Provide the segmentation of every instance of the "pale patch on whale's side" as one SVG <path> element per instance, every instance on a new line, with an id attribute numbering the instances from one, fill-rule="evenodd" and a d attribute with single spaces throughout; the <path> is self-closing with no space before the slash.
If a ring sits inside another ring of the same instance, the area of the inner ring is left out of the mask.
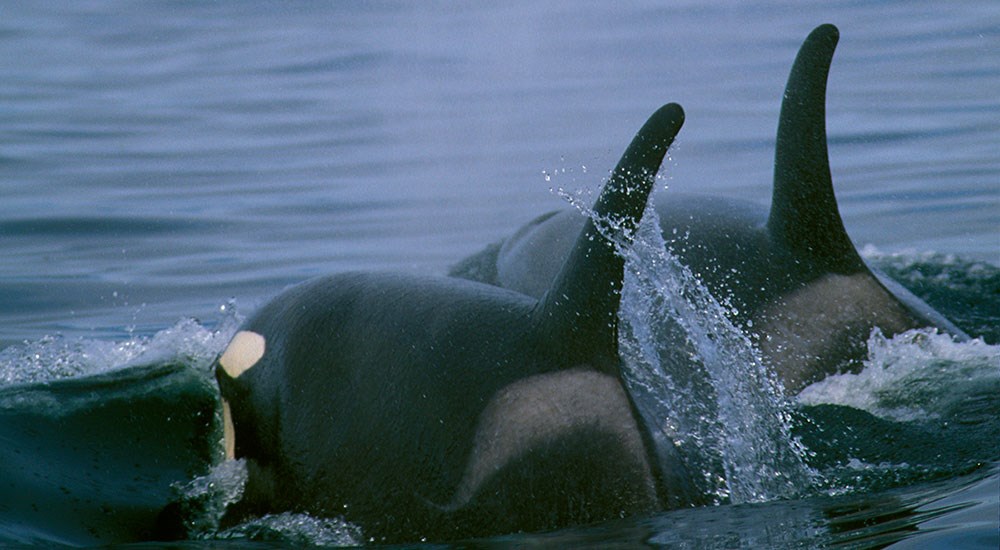
<path id="1" fill-rule="evenodd" d="M 679 105 L 669 104 L 658 109 L 641 128 L 606 183 L 594 207 L 595 219 L 584 224 L 545 295 L 539 299 L 503 288 L 453 278 L 384 273 L 343 273 L 314 279 L 286 290 L 250 316 L 214 369 L 234 437 L 227 439 L 228 455 L 246 461 L 248 476 L 242 500 L 227 509 L 223 524 L 289 510 L 343 518 L 361 527 L 370 540 L 385 543 L 459 539 L 519 531 L 549 529 L 698 503 L 699 498 L 675 453 L 663 452 L 623 385 L 617 327 L 625 262 L 615 246 L 628 246 L 646 207 L 660 164 L 685 118 Z M 614 219 L 613 237 L 597 223 Z"/>
<path id="2" fill-rule="evenodd" d="M 869 276 L 859 274 L 849 275 L 827 274 L 808 285 L 793 291 L 770 303 L 753 316 L 753 327 L 758 334 L 767 335 L 756 339 L 755 343 L 763 354 L 770 359 L 772 367 L 782 373 L 784 384 L 792 388 L 803 388 L 815 380 L 815 373 L 827 370 L 823 362 L 845 363 L 851 356 L 865 354 L 865 344 L 874 325 L 891 334 L 900 333 L 914 327 L 906 309 L 891 302 L 877 311 L 873 311 L 872 304 L 885 302 L 885 289 Z"/>
<path id="3" fill-rule="evenodd" d="M 632 461 L 619 465 L 631 473 L 621 478 L 639 480 L 631 489 L 640 493 L 636 500 L 656 501 L 657 496 L 652 468 L 645 455 L 640 429 L 632 414 L 629 399 L 618 379 L 583 367 L 527 377 L 502 388 L 490 401 L 480 416 L 476 430 L 475 441 L 465 473 L 451 501 L 442 508 L 456 510 L 469 503 L 483 485 L 501 467 L 570 431 L 584 429 L 616 439 L 628 451 L 624 454 Z"/>
<path id="4" fill-rule="evenodd" d="M 759 343 L 766 362 L 772 365 L 789 393 L 796 393 L 807 384 L 839 371 L 859 369 L 865 357 L 865 340 L 875 327 L 890 335 L 914 328 L 935 327 L 964 341 L 968 336 L 924 302 L 864 263 L 845 231 L 835 195 L 828 157 L 825 110 L 827 79 L 840 32 L 832 25 L 820 25 L 809 34 L 795 58 L 783 96 L 776 138 L 771 210 L 719 197 L 686 196 L 675 193 L 653 203 L 666 246 L 705 286 L 719 303 L 730 305 L 727 313 L 731 321 Z M 458 263 L 449 274 L 540 296 L 549 286 L 585 218 L 572 209 L 541 215 L 514 233 L 510 238 Z"/>

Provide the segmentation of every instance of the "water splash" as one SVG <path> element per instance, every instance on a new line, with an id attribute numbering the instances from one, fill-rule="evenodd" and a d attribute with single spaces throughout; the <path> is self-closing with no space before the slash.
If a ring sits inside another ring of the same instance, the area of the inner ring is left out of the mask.
<path id="1" fill-rule="evenodd" d="M 949 335 L 928 328 L 908 331 L 889 338 L 876 329 L 868 340 L 868 357 L 861 371 L 830 376 L 805 388 L 798 396 L 803 423 L 797 431 L 815 453 L 810 463 L 823 472 L 823 482 L 815 488 L 821 493 L 831 495 L 878 492 L 891 488 L 978 471 L 985 464 L 999 461 L 997 442 L 1000 438 L 1000 367 L 1000 346 L 987 344 L 980 339 L 957 342 Z"/>
<path id="2" fill-rule="evenodd" d="M 654 207 L 650 203 L 634 235 L 628 235 L 618 220 L 600 218 L 579 196 L 560 189 L 556 192 L 590 219 L 603 236 L 613 242 L 626 261 L 619 318 L 619 343 L 626 384 L 647 424 L 660 428 L 653 436 L 658 445 L 673 445 L 700 492 L 718 503 L 762 502 L 804 494 L 816 483 L 819 474 L 806 465 L 807 450 L 791 433 L 793 403 L 786 399 L 782 387 L 745 334 L 728 320 L 729 305 L 718 302 L 692 273 L 667 249 Z M 674 453 L 661 451 L 663 457 Z"/>
<path id="3" fill-rule="evenodd" d="M 340 518 L 323 518 L 301 513 L 284 513 L 263 515 L 225 529 L 220 529 L 220 524 L 228 506 L 239 501 L 243 496 L 248 477 L 247 465 L 243 459 L 223 461 L 217 464 L 205 475 L 196 477 L 188 482 L 175 484 L 172 488 L 176 496 L 177 512 L 182 522 L 186 537 L 198 540 L 247 540 L 279 543 L 283 546 L 360 546 L 364 541 L 360 528 Z"/>
<path id="4" fill-rule="evenodd" d="M 50 335 L 0 350 L 0 386 L 44 382 L 58 379 L 109 372 L 135 365 L 174 362 L 182 362 L 207 373 L 211 362 L 227 343 L 242 320 L 234 305 L 230 303 L 220 306 L 221 319 L 213 330 L 193 319 L 182 319 L 173 326 L 158 332 L 151 337 L 135 336 L 123 341 L 110 341 L 91 339 L 68 339 L 58 335 Z"/>
<path id="5" fill-rule="evenodd" d="M 727 311 L 667 249 L 654 211 L 643 219 L 632 243 L 623 252 L 627 260 L 620 315 L 620 341 L 627 383 L 643 414 L 672 440 L 690 472 L 695 472 L 699 489 L 719 502 L 759 502 L 798 495 L 812 485 L 815 474 L 805 464 L 805 449 L 791 434 L 791 405 L 783 396 L 782 388 L 766 367 L 747 337 L 726 318 Z"/>
<path id="6" fill-rule="evenodd" d="M 1000 267 L 987 262 L 946 254 L 908 250 L 892 253 L 885 253 L 870 245 L 863 247 L 862 254 L 866 260 L 929 304 L 969 334 L 980 337 L 989 344 L 1000 344 L 1000 324 L 996 321 L 1000 308 Z"/>
<path id="7" fill-rule="evenodd" d="M 1000 390 L 1000 345 L 988 345 L 980 339 L 956 343 L 951 336 L 929 329 L 911 330 L 888 339 L 876 328 L 868 340 L 868 357 L 861 372 L 833 375 L 804 389 L 798 396 L 799 403 L 806 405 L 837 404 L 863 410 L 884 419 L 905 422 L 946 417 L 958 402 L 989 389 Z"/>
<path id="8" fill-rule="evenodd" d="M 339 518 L 319 518 L 307 514 L 286 512 L 279 514 L 272 514 L 257 518 L 224 531 L 210 538 L 226 540 L 238 539 L 277 543 L 281 547 L 303 547 L 307 546 L 330 547 L 353 547 L 362 546 L 366 541 L 358 527 Z M 373 539 L 366 542 L 376 542 Z"/>
<path id="9" fill-rule="evenodd" d="M 245 460 L 223 460 L 213 466 L 207 474 L 196 477 L 186 482 L 173 484 L 171 488 L 175 496 L 174 501 L 177 508 L 176 513 L 188 538 L 208 538 L 218 532 L 221 520 L 228 506 L 240 500 L 243 495 L 248 476 Z"/>

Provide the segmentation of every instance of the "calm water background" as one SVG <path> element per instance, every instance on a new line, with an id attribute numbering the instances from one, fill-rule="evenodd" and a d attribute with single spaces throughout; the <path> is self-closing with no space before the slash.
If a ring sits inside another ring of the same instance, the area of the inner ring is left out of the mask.
<path id="1" fill-rule="evenodd" d="M 457 7 L 449 3 L 144 2 L 98 1 L 72 3 L 6 2 L 0 7 L 0 279 L 0 342 L 16 342 L 54 333 L 91 337 L 153 332 L 189 315 L 210 322 L 229 297 L 247 310 L 284 286 L 318 274 L 361 268 L 442 273 L 448 265 L 562 202 L 550 188 L 596 189 L 646 115 L 668 100 L 683 103 L 689 118 L 665 170 L 669 188 L 769 201 L 774 134 L 783 86 L 795 52 L 808 31 L 821 22 L 837 23 L 843 33 L 830 77 L 828 115 L 833 172 L 845 224 L 857 245 L 873 244 L 882 251 L 932 251 L 1000 262 L 1000 6 L 984 0 L 959 2 L 729 2 L 545 3 L 521 2 Z"/>
<path id="2" fill-rule="evenodd" d="M 929 253 L 1000 266 L 1000 8 L 995 1 L 781 2 L 700 1 L 612 3 L 572 2 L 455 5 L 451 3 L 143 2 L 99 0 L 73 3 L 3 2 L 0 9 L 0 348 L 55 336 L 114 342 L 153 334 L 191 316 L 210 327 L 231 317 L 229 299 L 244 313 L 285 286 L 309 277 L 353 268 L 435 273 L 563 202 L 552 189 L 596 190 L 642 121 L 658 106 L 672 100 L 684 105 L 688 119 L 663 172 L 663 192 L 707 192 L 768 203 L 775 131 L 781 95 L 794 54 L 810 29 L 826 21 L 840 26 L 841 38 L 829 80 L 828 119 L 832 168 L 844 223 L 857 246 L 917 259 Z M 720 521 L 739 531 L 762 518 L 709 510 L 677 513 L 667 519 L 710 531 Z M 758 514 L 786 517 L 788 535 L 815 528 L 815 509 L 780 503 Z M 616 536 L 660 528 L 654 520 L 621 528 Z M 986 312 L 993 339 L 1000 311 Z"/>

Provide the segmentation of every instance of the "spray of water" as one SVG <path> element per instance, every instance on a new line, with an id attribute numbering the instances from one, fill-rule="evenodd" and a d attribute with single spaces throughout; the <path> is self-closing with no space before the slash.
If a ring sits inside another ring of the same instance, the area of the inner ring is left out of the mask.
<path id="1" fill-rule="evenodd" d="M 699 490 L 719 503 L 759 502 L 795 496 L 812 486 L 815 474 L 805 463 L 806 450 L 791 434 L 791 403 L 785 398 L 781 387 L 745 334 L 729 321 L 726 309 L 666 247 L 656 215 L 651 206 L 633 237 L 624 236 L 617 221 L 597 219 L 575 197 L 562 195 L 591 217 L 604 235 L 613 241 L 627 261 L 620 309 L 619 340 L 626 384 L 647 424 L 660 429 L 654 436 L 659 445 L 673 445 Z"/>
<path id="2" fill-rule="evenodd" d="M 727 499 L 733 503 L 754 502 L 790 497 L 810 486 L 813 475 L 804 462 L 805 449 L 791 436 L 791 405 L 784 397 L 781 387 L 745 334 L 729 321 L 726 310 L 666 248 L 655 212 L 645 218 L 626 256 L 626 272 L 620 314 L 620 333 L 627 380 L 636 399 L 653 403 L 657 422 L 670 424 L 675 442 L 691 471 L 699 472 L 705 491 L 720 500 Z"/>
<path id="3" fill-rule="evenodd" d="M 220 317 L 213 329 L 193 319 L 182 319 L 173 326 L 162 330 L 150 337 L 135 335 L 125 340 L 113 341 L 80 338 L 72 339 L 57 335 L 48 335 L 36 340 L 10 346 L 0 351 L 0 387 L 19 384 L 29 384 L 116 371 L 132 366 L 181 362 L 211 377 L 210 365 L 236 331 L 243 319 L 232 302 L 219 306 Z"/>

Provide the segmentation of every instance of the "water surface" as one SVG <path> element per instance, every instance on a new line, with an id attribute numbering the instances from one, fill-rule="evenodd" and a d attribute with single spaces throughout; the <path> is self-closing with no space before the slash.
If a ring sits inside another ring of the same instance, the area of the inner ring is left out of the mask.
<path id="1" fill-rule="evenodd" d="M 169 363 L 205 370 L 241 316 L 287 285 L 321 274 L 358 268 L 438 274 L 546 210 L 565 206 L 556 189 L 595 191 L 645 117 L 666 101 L 681 102 L 688 115 L 657 192 L 709 192 L 767 203 L 780 98 L 795 51 L 812 27 L 830 21 L 842 31 L 829 82 L 828 129 L 834 182 L 846 228 L 863 253 L 984 342 L 965 344 L 872 341 L 872 364 L 865 380 L 834 380 L 804 401 L 795 433 L 817 453 L 810 465 L 827 479 L 801 498 L 686 510 L 590 531 L 572 530 L 542 540 L 596 544 L 603 539 L 717 547 L 895 540 L 950 510 L 972 510 L 951 523 L 960 531 L 985 521 L 995 537 L 997 465 L 995 377 L 1000 328 L 1000 11 L 991 0 L 858 2 L 635 2 L 625 6 L 595 2 L 511 3 L 457 7 L 450 3 L 148 2 L 97 0 L 74 4 L 9 2 L 0 7 L 0 375 L 8 398 L 44 395 L 22 385 L 104 372 L 137 393 L 153 378 L 128 386 L 128 365 L 160 365 L 165 386 L 199 404 L 211 403 L 211 393 L 170 377 Z M 27 528 L 0 509 L 0 539 L 83 543 L 104 540 L 41 525 Z M 171 467 L 144 473 L 146 496 L 165 496 L 164 479 L 208 451 L 189 446 Z M 856 425 L 875 425 L 850 447 L 836 449 L 808 426 L 847 436 Z M 904 530 L 867 532 L 859 526 L 910 511 Z M 72 481 L 39 486 L 99 500 L 102 495 Z M 8 413 L 23 420 L 52 411 L 10 405 Z M 887 437 L 928 443 L 894 454 Z M 301 536 L 312 542 L 332 541 L 325 523 Z M 886 355 L 905 366 L 879 379 Z M 929 450 L 944 445 L 957 451 L 939 460 Z M 947 398 L 950 394 L 972 398 L 964 409 Z M 956 390 L 956 371 L 972 382 Z M 938 366 L 955 376 L 931 377 Z M 924 416 L 900 417 L 904 408 Z"/>

